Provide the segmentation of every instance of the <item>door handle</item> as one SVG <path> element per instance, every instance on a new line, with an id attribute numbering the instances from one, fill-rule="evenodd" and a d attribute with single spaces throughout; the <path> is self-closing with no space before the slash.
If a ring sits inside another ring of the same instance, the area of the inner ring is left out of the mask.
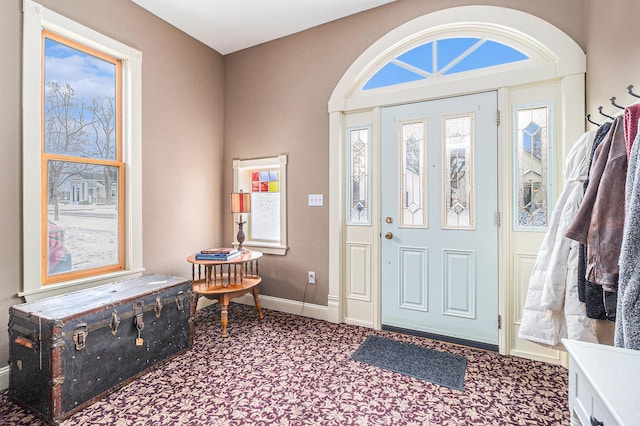
<path id="1" fill-rule="evenodd" d="M 385 234 L 385 238 L 388 239 L 392 239 L 393 235 L 392 232 L 388 232 Z"/>

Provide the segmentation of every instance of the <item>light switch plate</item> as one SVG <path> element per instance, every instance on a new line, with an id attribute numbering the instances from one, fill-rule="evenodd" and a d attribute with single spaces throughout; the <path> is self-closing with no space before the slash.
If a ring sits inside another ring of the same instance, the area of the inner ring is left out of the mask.
<path id="1" fill-rule="evenodd" d="M 323 206 L 323 194 L 308 194 L 308 206 Z"/>

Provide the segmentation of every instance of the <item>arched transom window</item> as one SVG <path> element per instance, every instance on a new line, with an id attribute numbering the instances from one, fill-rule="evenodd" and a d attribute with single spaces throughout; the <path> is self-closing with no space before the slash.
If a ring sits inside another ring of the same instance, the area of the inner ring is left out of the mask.
<path id="1" fill-rule="evenodd" d="M 528 55 L 510 46 L 487 38 L 473 37 L 450 37 L 433 40 L 410 49 L 396 56 L 385 64 L 367 80 L 362 89 L 366 91 L 373 89 L 449 75 L 504 65 L 529 59 Z"/>

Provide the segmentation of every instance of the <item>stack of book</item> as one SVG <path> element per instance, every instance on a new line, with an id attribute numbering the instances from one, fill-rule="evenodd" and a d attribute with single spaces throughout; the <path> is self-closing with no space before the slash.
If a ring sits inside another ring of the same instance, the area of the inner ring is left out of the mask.
<path id="1" fill-rule="evenodd" d="M 201 251 L 195 255 L 195 259 L 198 260 L 227 261 L 235 258 L 243 254 L 235 248 L 212 248 L 210 249 L 206 249 Z"/>

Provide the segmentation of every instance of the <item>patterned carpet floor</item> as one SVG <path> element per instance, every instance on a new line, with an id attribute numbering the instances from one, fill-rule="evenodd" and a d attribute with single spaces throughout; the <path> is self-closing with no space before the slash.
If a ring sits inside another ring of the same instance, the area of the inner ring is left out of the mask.
<path id="1" fill-rule="evenodd" d="M 264 309 L 265 318 L 260 322 L 253 307 L 233 304 L 230 308 L 228 338 L 220 339 L 220 309 L 216 304 L 198 311 L 195 320 L 195 341 L 193 349 L 177 357 L 62 422 L 62 426 L 91 425 L 456 425 L 569 425 L 567 370 L 561 367 L 418 337 L 342 324 L 337 324 Z M 458 391 L 351 360 L 350 356 L 370 334 L 382 336 L 467 357 L 468 361 L 463 391 Z M 38 419 L 9 400 L 6 391 L 0 392 L 0 425 L 44 425 Z"/>

